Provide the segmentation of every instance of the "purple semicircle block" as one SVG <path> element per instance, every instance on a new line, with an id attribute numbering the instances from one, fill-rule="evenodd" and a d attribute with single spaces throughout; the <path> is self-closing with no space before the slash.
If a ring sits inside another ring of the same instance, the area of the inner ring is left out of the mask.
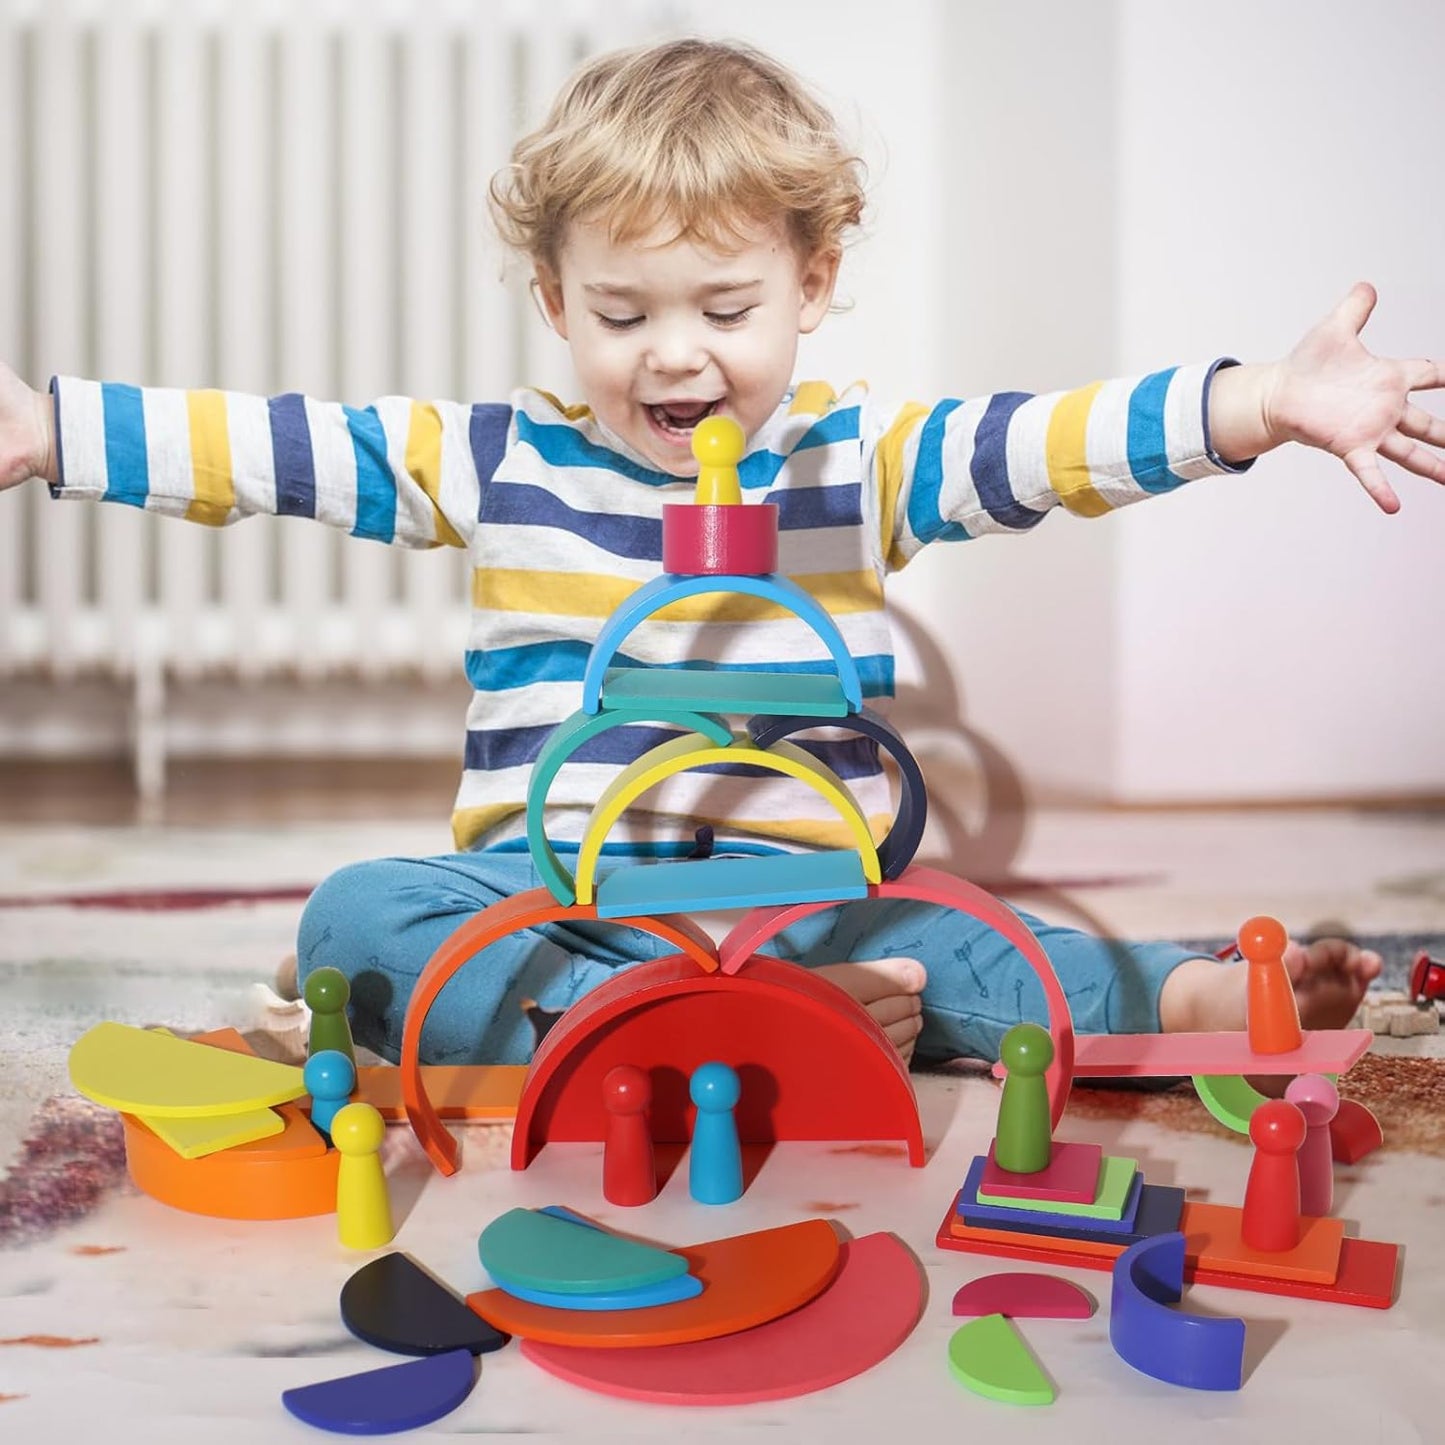
<path id="1" fill-rule="evenodd" d="M 282 1403 L 295 1418 L 328 1432 L 355 1435 L 377 1435 L 418 1428 L 445 1416 L 464 1402 L 475 1384 L 476 1366 L 470 1351 L 461 1349 L 429 1356 L 370 1371 L 283 1391 Z"/>

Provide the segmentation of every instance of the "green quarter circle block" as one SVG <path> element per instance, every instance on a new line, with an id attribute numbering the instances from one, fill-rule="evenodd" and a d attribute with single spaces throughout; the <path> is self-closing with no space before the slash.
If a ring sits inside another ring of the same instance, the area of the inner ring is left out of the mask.
<path id="1" fill-rule="evenodd" d="M 807 784 L 833 805 L 853 836 L 866 880 L 874 884 L 882 882 L 878 854 L 866 819 L 846 783 L 813 756 L 785 741 L 765 752 L 754 747 L 745 734 L 740 734 L 726 747 L 718 747 L 707 736 L 687 735 L 659 744 L 622 770 L 602 793 L 588 820 L 580 846 L 574 885 L 578 904 L 593 904 L 598 861 L 607 833 L 628 807 L 658 782 L 695 768 L 723 764 L 749 765 L 792 777 Z M 650 866 L 663 869 L 677 865 L 655 864 Z"/>
<path id="2" fill-rule="evenodd" d="M 688 1261 L 683 1255 L 616 1235 L 601 1229 L 580 1228 L 573 1222 L 519 1206 L 497 1217 L 483 1229 L 477 1244 L 482 1267 L 527 1288 L 562 1294 L 592 1294 L 644 1288 L 688 1273 Z"/>
<path id="3" fill-rule="evenodd" d="M 608 874 L 596 887 L 598 918 L 614 918 L 759 906 L 810 901 L 840 901 L 867 897 L 868 885 L 858 853 L 852 849 L 809 853 L 710 859 L 627 866 Z"/>
<path id="4" fill-rule="evenodd" d="M 819 720 L 843 719 L 849 712 L 849 703 L 836 676 L 816 673 L 765 672 L 742 669 L 649 668 L 629 666 L 608 668 L 602 682 L 602 708 L 641 706 L 700 709 L 738 714 L 806 714 L 816 726 Z"/>
<path id="5" fill-rule="evenodd" d="M 528 785 L 526 809 L 528 847 L 542 882 L 557 901 L 567 906 L 575 901 L 574 879 L 562 863 L 546 834 L 545 809 L 547 797 L 560 769 L 579 750 L 598 735 L 616 727 L 646 722 L 661 723 L 708 738 L 718 746 L 728 746 L 734 735 L 726 722 L 718 717 L 665 706 L 641 705 L 605 709 L 599 713 L 576 712 L 557 726 L 545 742 L 533 766 Z"/>
<path id="6" fill-rule="evenodd" d="M 1218 1121 L 1237 1133 L 1248 1134 L 1250 1118 L 1256 1108 L 1268 1100 L 1245 1077 L 1237 1075 L 1193 1075 L 1192 1080 L 1196 1093 L 1206 1108 Z M 1339 1076 L 1330 1074 L 1325 1076 L 1333 1083 Z"/>
<path id="7" fill-rule="evenodd" d="M 862 707 L 861 684 L 857 667 L 830 615 L 809 593 L 788 578 L 779 575 L 755 576 L 720 574 L 692 577 L 664 574 L 638 588 L 606 621 L 591 651 L 583 678 L 583 710 L 589 713 L 599 712 L 604 677 L 623 642 L 639 624 L 672 603 L 705 593 L 723 593 L 753 597 L 780 606 L 810 626 L 828 650 L 837 667 L 838 678 L 849 712 Z"/>
<path id="8" fill-rule="evenodd" d="M 948 1341 L 948 1360 L 951 1373 L 966 1388 L 987 1398 L 1017 1405 L 1048 1405 L 1055 1399 L 1056 1391 L 1011 1321 L 1000 1313 L 979 1317 L 960 1327 Z"/>
<path id="9" fill-rule="evenodd" d="M 898 808 L 891 829 L 877 847 L 883 879 L 896 879 L 912 861 L 921 842 L 927 818 L 928 804 L 926 787 L 920 767 L 899 733 L 884 718 L 865 705 L 860 710 L 825 725 L 849 730 L 875 741 L 891 756 L 898 770 L 900 788 Z M 753 716 L 746 725 L 754 745 L 765 750 L 801 731 L 820 725 L 814 717 L 794 716 Z"/>

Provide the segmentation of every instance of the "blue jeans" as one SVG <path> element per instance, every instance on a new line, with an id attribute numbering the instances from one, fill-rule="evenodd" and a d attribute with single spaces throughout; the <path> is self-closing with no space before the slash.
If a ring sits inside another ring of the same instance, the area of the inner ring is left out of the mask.
<path id="1" fill-rule="evenodd" d="M 448 935 L 482 908 L 540 883 L 527 853 L 486 851 L 424 858 L 389 858 L 348 865 L 324 880 L 308 901 L 298 928 L 299 979 L 322 965 L 340 969 L 351 982 L 350 1010 L 354 1039 L 390 1060 L 399 1060 L 406 1007 L 419 973 Z M 929 973 L 915 1057 L 924 1062 L 960 1057 L 997 1059 L 1000 1038 L 1015 1022 L 1047 1020 L 1044 994 L 1031 968 L 1012 946 L 983 923 L 956 911 L 906 900 L 863 900 L 820 911 L 778 935 L 767 950 L 807 966 L 901 956 L 919 959 Z M 426 1063 L 526 1063 L 537 1037 L 525 1010 L 528 1001 L 557 1014 L 620 969 L 673 951 L 658 939 L 615 923 L 550 924 L 500 939 L 458 971 L 435 1000 L 422 1031 L 421 1058 Z M 1158 997 L 1165 977 L 1192 952 L 1171 944 L 1106 941 L 1024 915 L 1052 962 L 1080 1033 L 1159 1031 Z"/>

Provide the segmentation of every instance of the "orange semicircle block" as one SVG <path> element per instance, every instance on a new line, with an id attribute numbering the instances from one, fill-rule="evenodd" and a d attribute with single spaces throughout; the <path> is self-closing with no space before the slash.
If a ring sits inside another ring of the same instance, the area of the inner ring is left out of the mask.
<path id="1" fill-rule="evenodd" d="M 530 1303 L 496 1288 L 467 1295 L 467 1304 L 487 1322 L 503 1332 L 546 1343 L 612 1349 L 681 1344 L 731 1334 L 777 1319 L 814 1299 L 833 1281 L 840 1264 L 840 1240 L 828 1220 L 816 1219 L 677 1249 L 704 1286 L 701 1295 L 662 1307 L 589 1312 L 562 1309 Z"/>

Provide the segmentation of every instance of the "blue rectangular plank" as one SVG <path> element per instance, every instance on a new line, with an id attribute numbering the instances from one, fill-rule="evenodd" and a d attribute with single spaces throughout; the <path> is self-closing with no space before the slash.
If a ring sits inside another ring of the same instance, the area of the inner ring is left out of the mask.
<path id="1" fill-rule="evenodd" d="M 859 854 L 851 849 L 804 854 L 787 854 L 630 865 L 606 875 L 597 888 L 597 916 L 607 918 L 862 898 L 868 894 Z"/>

